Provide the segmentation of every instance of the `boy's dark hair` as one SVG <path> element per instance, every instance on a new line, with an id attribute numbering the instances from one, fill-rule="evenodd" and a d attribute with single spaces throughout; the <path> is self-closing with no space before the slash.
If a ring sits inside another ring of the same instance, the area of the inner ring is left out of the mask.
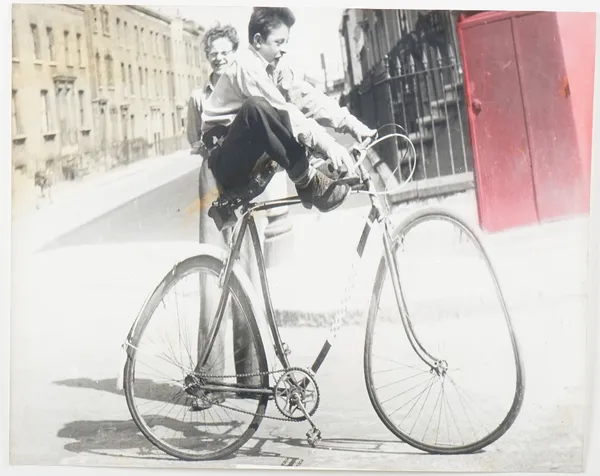
<path id="1" fill-rule="evenodd" d="M 283 24 L 290 28 L 295 24 L 295 16 L 289 8 L 281 7 L 255 7 L 251 16 L 248 29 L 249 39 L 250 44 L 253 44 L 254 37 L 258 32 L 263 38 L 267 38 L 271 31 Z"/>

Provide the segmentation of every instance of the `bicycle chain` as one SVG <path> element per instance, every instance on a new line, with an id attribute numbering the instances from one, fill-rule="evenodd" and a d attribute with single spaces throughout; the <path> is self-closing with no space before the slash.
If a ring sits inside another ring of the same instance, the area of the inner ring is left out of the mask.
<path id="1" fill-rule="evenodd" d="M 202 374 L 200 378 L 207 378 L 209 379 L 214 378 L 219 379 L 236 378 L 252 377 L 276 374 L 277 373 L 284 373 L 293 368 L 286 370 L 285 369 L 260 372 L 243 374 L 225 375 L 206 375 Z M 235 408 L 225 405 L 221 403 L 214 403 L 210 402 L 214 405 L 227 409 L 252 416 L 255 416 L 256 414 L 239 408 Z M 280 417 L 265 415 L 263 415 L 262 418 L 279 421 L 294 422 L 298 421 L 288 417 Z"/>

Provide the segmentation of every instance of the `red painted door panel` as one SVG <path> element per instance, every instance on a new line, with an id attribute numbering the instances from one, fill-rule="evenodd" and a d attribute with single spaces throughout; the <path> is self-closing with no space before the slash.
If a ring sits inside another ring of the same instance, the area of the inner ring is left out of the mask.
<path id="1" fill-rule="evenodd" d="M 596 44 L 596 13 L 588 12 L 559 12 L 557 16 L 566 68 L 568 73 L 572 107 L 578 139 L 579 149 L 579 161 L 573 166 L 581 168 L 583 191 L 578 213 L 589 213 L 590 199 L 591 154 L 594 98 L 594 87 Z"/>
<path id="2" fill-rule="evenodd" d="M 584 189 L 579 161 L 579 154 L 575 123 L 573 118 L 569 80 L 564 60 L 561 39 L 558 29 L 556 13 L 542 12 L 519 17 L 513 19 L 514 35 L 531 156 L 535 193 L 540 221 L 579 212 L 581 206 Z"/>
<path id="3" fill-rule="evenodd" d="M 468 111 L 473 145 L 477 200 L 481 227 L 490 232 L 537 222 L 537 217 L 530 157 L 520 85 L 510 18 L 485 24 L 478 24 L 460 30 L 464 62 Z"/>

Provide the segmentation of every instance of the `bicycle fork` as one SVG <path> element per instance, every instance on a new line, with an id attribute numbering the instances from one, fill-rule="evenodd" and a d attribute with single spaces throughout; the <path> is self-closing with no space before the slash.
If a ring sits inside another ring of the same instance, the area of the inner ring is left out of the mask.
<path id="1" fill-rule="evenodd" d="M 447 363 L 443 360 L 437 358 L 428 353 L 417 337 L 409 315 L 400 284 L 399 268 L 396 256 L 394 252 L 394 244 L 390 236 L 390 222 L 385 219 L 383 223 L 385 230 L 383 237 L 385 255 L 387 266 L 391 276 L 395 296 L 402 320 L 403 325 L 411 346 L 422 361 L 434 372 L 439 376 L 445 375 L 447 368 Z"/>

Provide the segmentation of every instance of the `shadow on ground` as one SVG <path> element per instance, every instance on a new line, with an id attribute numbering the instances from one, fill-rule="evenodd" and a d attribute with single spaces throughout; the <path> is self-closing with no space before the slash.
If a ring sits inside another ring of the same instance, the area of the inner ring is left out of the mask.
<path id="1" fill-rule="evenodd" d="M 58 433 L 57 437 L 72 440 L 64 446 L 67 451 L 80 454 L 93 454 L 114 457 L 148 459 L 167 461 L 175 459 L 159 450 L 140 432 L 133 420 L 82 420 L 67 423 Z M 260 461 L 267 465 L 302 466 L 302 459 L 297 457 L 297 451 L 287 455 L 284 447 L 312 449 L 304 438 L 290 438 L 272 434 L 280 428 L 268 430 L 263 425 L 243 447 L 227 459 L 239 457 L 255 457 L 268 458 Z M 326 451 L 333 458 L 332 451 L 346 453 L 389 455 L 425 454 L 406 446 L 400 441 L 394 438 L 388 440 L 351 438 L 325 438 L 318 445 L 316 450 Z M 74 388 L 83 388 L 123 395 L 116 387 L 116 379 L 95 380 L 87 378 L 79 378 L 54 382 L 55 384 Z M 176 420 L 166 420 L 166 425 L 189 436 L 201 437 L 201 431 L 187 428 L 184 431 Z M 166 393 L 154 391 L 146 396 L 139 395 L 136 388 L 136 394 L 143 398 L 149 397 L 161 401 L 166 401 Z M 265 444 L 279 448 L 276 452 L 265 448 Z M 298 424 L 308 426 L 305 421 Z M 269 420 L 264 419 L 262 425 Z"/>

